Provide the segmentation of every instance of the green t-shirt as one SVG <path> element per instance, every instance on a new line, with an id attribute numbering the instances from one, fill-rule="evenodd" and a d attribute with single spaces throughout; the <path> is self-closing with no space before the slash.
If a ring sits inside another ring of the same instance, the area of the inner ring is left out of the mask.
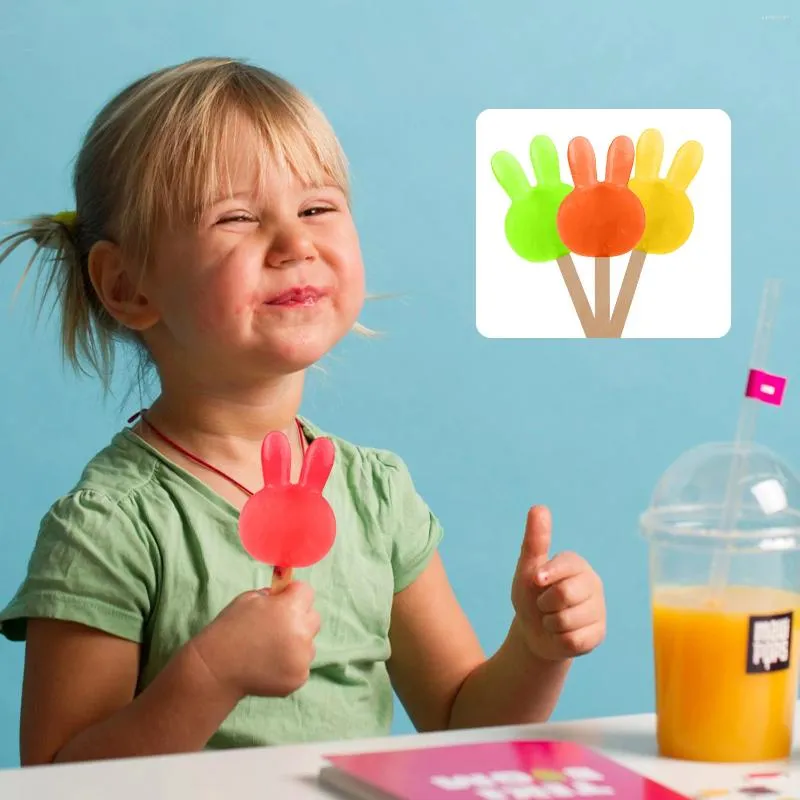
<path id="1" fill-rule="evenodd" d="M 238 510 L 196 478 L 167 459 L 129 429 L 124 429 L 89 463 L 75 489 L 57 501 L 43 519 L 25 579 L 9 606 L 0 613 L 0 630 L 9 640 L 24 640 L 26 617 L 45 617 L 78 622 L 143 645 L 139 690 L 145 689 L 179 647 L 205 627 L 238 594 L 270 585 L 272 568 L 254 561 L 243 549 L 237 532 Z M 295 571 L 295 577 L 312 585 L 322 622 L 310 677 L 305 686 L 286 698 L 246 698 L 240 702 L 208 744 L 220 748 L 387 735 L 392 719 L 393 695 L 385 664 L 390 654 L 388 635 L 393 596 L 417 578 L 441 541 L 441 527 L 415 489 L 404 463 L 392 453 L 356 446 L 332 436 L 337 456 L 324 493 L 336 513 L 337 535 L 332 550 L 318 565 Z M 308 439 L 326 435 L 302 419 Z"/>

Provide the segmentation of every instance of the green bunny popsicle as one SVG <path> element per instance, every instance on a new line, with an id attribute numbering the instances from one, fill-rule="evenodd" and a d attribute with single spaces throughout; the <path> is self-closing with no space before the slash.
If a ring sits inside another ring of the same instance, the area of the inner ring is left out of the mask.
<path id="1" fill-rule="evenodd" d="M 505 233 L 508 243 L 516 254 L 527 261 L 539 263 L 556 260 L 585 334 L 591 337 L 594 320 L 593 314 L 568 248 L 562 241 L 556 223 L 558 211 L 565 197 L 574 189 L 562 181 L 557 150 L 552 140 L 546 135 L 537 135 L 530 143 L 530 158 L 537 184 L 532 185 L 518 160 L 510 152 L 498 151 L 491 159 L 492 172 L 512 202 L 505 216 Z"/>
<path id="2" fill-rule="evenodd" d="M 520 257 L 533 262 L 553 261 L 570 252 L 560 238 L 556 224 L 557 212 L 564 198 L 572 191 L 572 187 L 561 180 L 558 155 L 555 145 L 549 137 L 539 134 L 530 143 L 530 157 L 537 185 L 531 185 L 521 165 L 513 155 L 502 150 L 492 157 L 491 164 L 494 176 L 512 201 L 505 218 L 505 233 L 510 246 Z"/>

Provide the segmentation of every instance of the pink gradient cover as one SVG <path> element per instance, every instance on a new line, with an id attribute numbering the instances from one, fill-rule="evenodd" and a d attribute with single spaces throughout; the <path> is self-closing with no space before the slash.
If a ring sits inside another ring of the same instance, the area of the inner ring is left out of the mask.
<path id="1" fill-rule="evenodd" d="M 485 800 L 534 800 L 554 798 L 617 797 L 626 800 L 687 800 L 684 796 L 658 784 L 583 746 L 569 742 L 531 741 L 469 744 L 401 751 L 325 757 L 338 770 L 401 800 L 465 800 L 470 797 Z"/>

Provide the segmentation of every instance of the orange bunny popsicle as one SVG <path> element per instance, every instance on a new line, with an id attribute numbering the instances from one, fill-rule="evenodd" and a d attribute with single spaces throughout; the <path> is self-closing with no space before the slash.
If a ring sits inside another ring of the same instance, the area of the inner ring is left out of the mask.
<path id="1" fill-rule="evenodd" d="M 600 335 L 607 335 L 610 318 L 610 258 L 631 251 L 640 239 L 645 227 L 645 214 L 641 201 L 627 186 L 634 160 L 634 145 L 628 137 L 620 136 L 613 140 L 608 150 L 605 181 L 598 181 L 595 154 L 590 142 L 584 136 L 571 139 L 568 149 L 568 160 L 575 188 L 564 200 L 558 212 L 557 223 L 560 236 L 567 247 L 576 254 L 595 258 L 595 326 Z"/>
<path id="2" fill-rule="evenodd" d="M 262 463 L 264 487 L 250 497 L 241 512 L 239 522 L 240 537 L 245 550 L 255 559 L 273 566 L 272 593 L 281 592 L 291 581 L 294 568 L 310 566 L 319 561 L 328 553 L 334 542 L 337 527 L 334 512 L 322 493 L 333 466 L 335 450 L 330 439 L 318 438 L 311 442 L 305 455 L 298 483 L 293 485 L 290 480 L 291 454 L 289 440 L 282 432 L 272 432 L 265 437 L 262 446 Z"/>

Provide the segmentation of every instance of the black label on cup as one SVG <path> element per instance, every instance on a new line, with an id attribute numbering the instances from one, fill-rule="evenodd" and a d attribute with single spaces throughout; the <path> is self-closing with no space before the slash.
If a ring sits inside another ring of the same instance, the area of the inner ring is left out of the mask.
<path id="1" fill-rule="evenodd" d="M 766 616 L 750 616 L 749 621 L 748 650 L 747 673 L 758 674 L 786 670 L 790 665 L 793 619 L 793 611 L 781 614 Z"/>

